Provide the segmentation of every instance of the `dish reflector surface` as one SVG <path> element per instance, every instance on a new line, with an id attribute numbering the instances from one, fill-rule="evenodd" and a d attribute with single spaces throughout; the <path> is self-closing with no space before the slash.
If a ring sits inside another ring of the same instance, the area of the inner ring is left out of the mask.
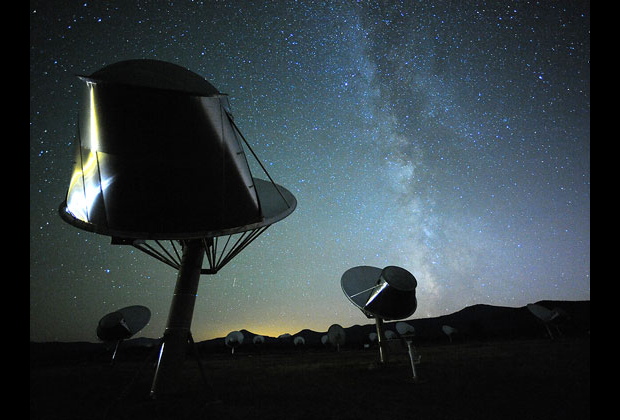
<path id="1" fill-rule="evenodd" d="M 240 232 L 281 220 L 295 209 L 296 199 L 282 187 L 252 176 L 243 146 L 244 140 L 230 113 L 226 96 L 197 74 L 174 64 L 152 60 L 131 60 L 110 65 L 80 80 L 84 82 L 74 168 L 65 200 L 59 208 L 61 218 L 78 228 L 118 238 L 137 239 L 186 239 L 215 236 L 224 231 Z"/>
<path id="2" fill-rule="evenodd" d="M 340 346 L 345 344 L 346 334 L 344 328 L 338 324 L 334 324 L 329 327 L 327 335 L 329 343 L 335 346 Z"/>
<path id="3" fill-rule="evenodd" d="M 417 282 L 414 276 L 405 269 L 394 266 L 389 266 L 382 269 L 370 266 L 359 266 L 346 270 L 341 279 L 341 286 L 347 298 L 369 318 L 376 317 L 388 320 L 405 318 L 414 313 L 417 307 L 417 301 L 415 295 L 415 290 Z"/>
<path id="4" fill-rule="evenodd" d="M 536 304 L 526 304 L 527 308 L 531 313 L 544 322 L 549 322 L 556 318 L 559 314 L 555 311 L 550 310 L 543 306 Z"/>
<path id="5" fill-rule="evenodd" d="M 415 334 L 415 330 L 413 326 L 405 322 L 399 322 L 397 323 L 396 323 L 395 327 L 399 335 L 403 336 L 406 335 L 413 335 Z"/>
<path id="6" fill-rule="evenodd" d="M 114 341 L 126 339 L 134 335 L 146 326 L 150 320 L 151 312 L 146 306 L 136 305 L 123 308 L 117 311 L 105 315 L 98 323 L 97 332 L 98 337 L 103 341 Z"/>
<path id="7" fill-rule="evenodd" d="M 238 331 L 232 331 L 226 336 L 225 341 L 226 346 L 230 347 L 234 347 L 238 346 L 242 344 L 244 340 L 244 336 L 242 332 Z"/>

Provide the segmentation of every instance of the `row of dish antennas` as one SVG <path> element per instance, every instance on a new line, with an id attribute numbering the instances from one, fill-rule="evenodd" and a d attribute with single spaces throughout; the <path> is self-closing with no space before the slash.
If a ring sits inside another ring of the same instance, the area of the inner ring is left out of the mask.
<path id="1" fill-rule="evenodd" d="M 395 326 L 398 334 L 391 330 L 385 330 L 384 332 L 386 339 L 390 340 L 394 340 L 399 338 L 411 338 L 415 335 L 415 331 L 414 327 L 409 324 L 405 322 L 398 322 Z M 442 331 L 449 339 L 452 343 L 452 337 L 459 332 L 457 329 L 448 325 L 442 325 Z M 368 336 L 371 344 L 377 342 L 377 333 L 371 332 Z"/>
<path id="2" fill-rule="evenodd" d="M 244 342 L 245 338 L 244 334 L 240 331 L 231 331 L 225 338 L 224 342 L 227 347 L 231 349 L 231 354 L 234 354 L 236 348 L 240 347 Z M 255 335 L 252 340 L 253 345 L 259 346 L 265 343 L 265 337 L 261 335 Z M 278 339 L 285 339 L 291 337 L 290 334 L 284 334 L 280 336 L 279 335 Z M 298 338 L 303 340 L 303 337 L 296 337 L 295 341 L 295 345 L 298 345 Z"/>
<path id="3" fill-rule="evenodd" d="M 328 328 L 327 334 L 321 337 L 321 343 L 324 345 L 333 345 L 339 352 L 340 346 L 345 345 L 346 337 L 344 328 L 338 324 L 334 324 Z M 236 348 L 243 344 L 245 337 L 241 331 L 231 331 L 225 338 L 224 342 L 227 347 L 231 349 L 231 353 L 234 354 Z M 291 334 L 286 333 L 276 337 L 283 342 L 290 342 L 292 338 L 292 344 L 296 347 L 305 345 L 305 338 L 301 336 L 292 337 Z M 258 346 L 265 343 L 265 337 L 261 335 L 255 335 L 252 340 L 253 345 Z"/>
<path id="4" fill-rule="evenodd" d="M 399 337 L 405 339 L 412 339 L 415 335 L 415 330 L 413 326 L 405 322 L 398 322 L 395 325 L 397 332 L 396 334 L 393 330 L 387 329 L 384 332 L 385 338 L 388 340 L 397 340 Z M 370 343 L 373 344 L 378 341 L 378 336 L 376 332 L 371 332 L 368 336 Z"/>

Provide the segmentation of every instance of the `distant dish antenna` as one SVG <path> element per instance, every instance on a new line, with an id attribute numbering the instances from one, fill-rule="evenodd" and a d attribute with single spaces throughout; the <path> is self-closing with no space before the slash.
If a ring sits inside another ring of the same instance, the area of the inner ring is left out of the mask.
<path id="1" fill-rule="evenodd" d="M 413 337 L 415 334 L 415 328 L 410 324 L 406 322 L 397 322 L 395 326 L 396 329 L 398 333 L 401 337 L 409 337 L 409 336 Z"/>
<path id="2" fill-rule="evenodd" d="M 255 335 L 253 339 L 253 344 L 256 345 L 260 345 L 264 344 L 265 341 L 265 337 L 260 335 Z"/>
<path id="3" fill-rule="evenodd" d="M 200 274 L 215 274 L 269 227 L 292 213 L 298 204 L 292 193 L 274 182 L 238 128 L 231 113 L 227 97 L 202 77 L 180 66 L 157 60 L 128 60 L 109 65 L 88 76 L 81 76 L 83 91 L 76 144 L 75 163 L 65 200 L 60 204 L 59 213 L 64 221 L 80 229 L 111 237 L 112 244 L 131 245 L 177 270 L 177 281 L 150 396 L 176 389 L 187 345 L 194 342 L 190 330 Z M 260 166 L 267 179 L 254 177 L 247 162 L 246 148 Z M 205 254 L 208 265 L 203 268 Z"/>
<path id="4" fill-rule="evenodd" d="M 285 334 L 282 334 L 277 337 L 278 341 L 278 345 L 285 346 L 287 346 L 291 344 L 292 338 L 291 334 L 287 333 L 283 333 Z"/>
<path id="5" fill-rule="evenodd" d="M 341 277 L 341 286 L 345 296 L 369 318 L 375 318 L 378 338 L 381 363 L 387 363 L 387 347 L 385 343 L 386 338 L 383 328 L 383 320 L 394 320 L 407 318 L 414 313 L 417 307 L 417 302 L 415 292 L 417 281 L 414 276 L 405 269 L 395 266 L 388 266 L 383 269 L 370 266 L 357 266 L 346 271 Z"/>
<path id="6" fill-rule="evenodd" d="M 122 341 L 131 337 L 144 328 L 150 320 L 151 314 L 150 310 L 144 306 L 136 305 L 123 308 L 119 310 L 110 313 L 101 318 L 96 329 L 97 336 L 104 342 L 115 342 L 115 348 L 112 357 L 111 363 L 113 364 L 119 347 Z"/>
<path id="7" fill-rule="evenodd" d="M 327 334 L 321 336 L 321 342 L 323 345 L 327 345 L 329 343 L 328 336 Z"/>
<path id="8" fill-rule="evenodd" d="M 554 336 L 552 332 L 550 327 L 553 326 L 556 330 L 558 334 L 562 334 L 558 326 L 554 324 L 554 321 L 563 317 L 563 316 L 567 316 L 566 312 L 558 308 L 551 310 L 539 304 L 526 304 L 527 309 L 543 323 L 550 339 L 553 340 Z"/>
<path id="9" fill-rule="evenodd" d="M 448 325 L 443 325 L 442 328 L 443 333 L 447 335 L 449 339 L 450 343 L 452 343 L 452 336 L 458 332 L 458 330 Z"/>
<path id="10" fill-rule="evenodd" d="M 336 347 L 337 351 L 339 351 L 340 347 L 344 345 L 346 340 L 346 334 L 344 328 L 338 324 L 334 324 L 329 327 L 327 334 L 328 340 L 330 344 Z"/>
<path id="11" fill-rule="evenodd" d="M 234 354 L 236 348 L 240 346 L 243 342 L 244 340 L 244 336 L 242 332 L 238 331 L 231 331 L 225 338 L 225 345 L 230 348 L 231 348 L 231 354 Z"/>
<path id="12" fill-rule="evenodd" d="M 392 340 L 397 338 L 397 336 L 395 332 L 391 330 L 385 330 L 385 336 L 388 340 Z"/>
<path id="13" fill-rule="evenodd" d="M 305 345 L 305 341 L 304 337 L 300 336 L 298 336 L 294 338 L 293 342 L 294 346 L 303 346 Z"/>
<path id="14" fill-rule="evenodd" d="M 371 332 L 368 337 L 371 343 L 375 343 L 373 342 L 377 341 L 377 333 L 373 332 Z"/>

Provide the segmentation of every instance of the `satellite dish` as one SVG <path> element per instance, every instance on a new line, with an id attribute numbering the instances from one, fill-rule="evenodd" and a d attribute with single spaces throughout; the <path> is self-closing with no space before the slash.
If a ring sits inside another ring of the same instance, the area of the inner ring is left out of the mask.
<path id="1" fill-rule="evenodd" d="M 150 310 L 144 306 L 136 305 L 123 308 L 108 314 L 101 318 L 98 324 L 97 331 L 98 337 L 103 341 L 114 341 L 128 338 L 134 335 L 146 326 L 150 320 L 151 314 Z"/>
<path id="2" fill-rule="evenodd" d="M 337 352 L 341 348 L 339 347 L 345 344 L 346 338 L 346 333 L 343 327 L 338 324 L 334 324 L 329 327 L 327 335 L 329 343 L 337 348 Z"/>
<path id="3" fill-rule="evenodd" d="M 385 330 L 385 337 L 390 340 L 392 339 L 396 339 L 397 337 L 396 333 L 394 331 L 390 330 Z"/>
<path id="4" fill-rule="evenodd" d="M 325 345 L 329 342 L 328 339 L 328 335 L 326 334 L 322 336 L 321 337 L 321 342 L 324 346 Z"/>
<path id="5" fill-rule="evenodd" d="M 442 328 L 443 333 L 447 335 L 450 341 L 451 343 L 452 341 L 452 337 L 454 334 L 458 332 L 458 330 L 448 325 L 443 325 Z"/>
<path id="6" fill-rule="evenodd" d="M 417 305 L 415 290 L 417 286 L 417 281 L 414 276 L 405 269 L 395 266 L 388 266 L 383 269 L 370 266 L 358 266 L 347 270 L 341 277 L 341 286 L 345 296 L 369 318 L 375 318 L 379 343 L 380 357 L 381 363 L 387 363 L 387 349 L 383 344 L 386 338 L 383 328 L 383 321 L 407 318 L 415 312 Z"/>
<path id="7" fill-rule="evenodd" d="M 529 311 L 540 320 L 542 321 L 545 327 L 550 339 L 555 339 L 551 331 L 550 326 L 554 320 L 561 318 L 565 314 L 567 315 L 565 311 L 556 309 L 550 310 L 542 305 L 536 304 L 527 304 L 526 306 Z M 557 325 L 552 325 L 557 329 L 558 335 L 562 333 Z"/>
<path id="8" fill-rule="evenodd" d="M 144 306 L 136 305 L 123 308 L 119 310 L 110 313 L 101 318 L 96 329 L 97 336 L 104 342 L 116 342 L 115 348 L 112 358 L 112 363 L 114 363 L 115 357 L 119 346 L 122 341 L 131 337 L 145 327 L 150 320 L 151 314 L 150 310 Z"/>
<path id="9" fill-rule="evenodd" d="M 264 344 L 265 340 L 264 336 L 258 335 L 256 335 L 253 339 L 253 344 L 256 345 L 260 345 Z"/>
<path id="10" fill-rule="evenodd" d="M 305 340 L 302 336 L 298 336 L 294 338 L 293 343 L 296 346 L 301 346 L 305 345 Z"/>
<path id="11" fill-rule="evenodd" d="M 126 323 L 122 314 L 118 312 L 113 312 L 106 315 L 102 318 L 100 320 L 97 327 L 97 336 L 103 341 L 116 341 L 128 338 L 132 335 L 130 330 Z"/>
<path id="12" fill-rule="evenodd" d="M 528 304 L 527 309 L 534 315 L 542 321 L 546 323 L 550 322 L 558 316 L 558 313 L 551 310 L 541 305 L 537 304 Z"/>
<path id="13" fill-rule="evenodd" d="M 377 333 L 373 332 L 371 332 L 368 337 L 369 337 L 370 342 L 373 343 L 377 340 Z"/>
<path id="14" fill-rule="evenodd" d="M 415 334 L 415 330 L 413 326 L 408 323 L 404 322 L 400 322 L 396 323 L 395 327 L 398 333 L 401 337 L 407 337 L 412 336 Z"/>
<path id="15" fill-rule="evenodd" d="M 128 60 L 109 65 L 88 76 L 81 76 L 83 93 L 78 121 L 78 138 L 76 142 L 75 164 L 65 199 L 59 206 L 59 216 L 73 227 L 111 237 L 113 244 L 131 245 L 179 271 L 150 396 L 176 388 L 188 343 L 193 343 L 190 330 L 200 274 L 215 274 L 269 227 L 292 213 L 298 204 L 292 193 L 273 181 L 237 126 L 231 113 L 227 97 L 202 77 L 178 65 L 156 60 Z M 256 177 L 251 171 L 246 154 L 248 148 L 268 180 Z M 205 259 L 209 266 L 203 268 Z"/>
<path id="16" fill-rule="evenodd" d="M 341 286 L 347 298 L 369 318 L 377 317 L 386 320 L 406 318 L 414 313 L 417 307 L 415 292 L 417 282 L 414 276 L 405 269 L 394 266 L 389 266 L 382 269 L 369 266 L 359 266 L 346 270 L 341 279 Z"/>
<path id="17" fill-rule="evenodd" d="M 181 239 L 214 237 L 230 231 L 240 232 L 271 224 L 289 215 L 295 209 L 295 198 L 281 186 L 255 179 L 251 173 L 243 146 L 245 140 L 233 121 L 227 97 L 199 75 L 174 64 L 155 60 L 128 60 L 107 66 L 89 76 L 80 76 L 85 93 L 79 118 L 79 137 L 76 163 L 65 201 L 61 204 L 60 213 L 65 221 L 79 228 L 120 239 Z M 272 195 L 283 196 L 276 201 Z"/>
<path id="18" fill-rule="evenodd" d="M 235 348 L 239 347 L 243 342 L 244 338 L 244 334 L 239 331 L 231 331 L 225 338 L 225 345 L 230 348 L 231 348 L 231 354 L 234 354 Z"/>

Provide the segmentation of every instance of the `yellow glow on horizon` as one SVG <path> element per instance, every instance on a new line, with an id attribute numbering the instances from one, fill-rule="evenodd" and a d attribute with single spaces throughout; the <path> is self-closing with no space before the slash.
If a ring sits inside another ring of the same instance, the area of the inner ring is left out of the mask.
<path id="1" fill-rule="evenodd" d="M 212 329 L 207 328 L 201 329 L 196 329 L 192 328 L 192 333 L 196 341 L 202 341 L 220 338 L 225 338 L 230 332 L 238 330 L 246 330 L 254 334 L 263 336 L 276 338 L 281 335 L 287 333 L 292 335 L 297 333 L 304 328 L 295 327 L 291 328 L 286 328 L 283 326 L 274 326 L 266 325 L 264 326 L 256 326 L 230 327 L 230 328 L 219 326 Z"/>

